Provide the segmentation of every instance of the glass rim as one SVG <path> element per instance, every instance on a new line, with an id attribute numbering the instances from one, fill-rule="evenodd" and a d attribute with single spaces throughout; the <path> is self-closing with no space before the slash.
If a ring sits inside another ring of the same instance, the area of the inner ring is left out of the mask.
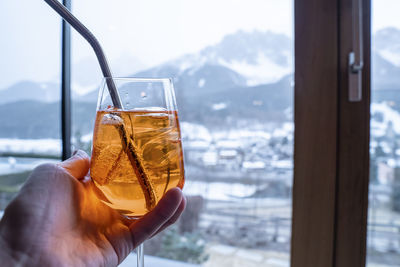
<path id="1" fill-rule="evenodd" d="M 160 77 L 154 78 L 136 77 L 103 77 L 102 79 L 103 81 L 111 79 L 114 80 L 138 82 L 173 82 L 173 78 L 171 77 Z"/>
<path id="2" fill-rule="evenodd" d="M 139 87 L 144 87 L 153 85 L 157 87 L 156 89 L 161 89 L 163 92 L 162 100 L 163 99 L 161 106 L 165 108 L 164 105 L 169 110 L 177 110 L 177 106 L 176 101 L 174 85 L 172 77 L 165 78 L 161 77 L 152 78 L 140 77 L 103 77 L 99 89 L 96 111 L 103 110 L 102 105 L 105 103 L 106 99 L 109 94 L 108 88 L 108 84 L 111 79 L 115 83 L 118 94 L 122 102 L 123 98 L 119 90 L 123 87 L 120 87 L 129 84 L 139 88 L 130 88 L 133 90 L 144 89 Z M 161 102 L 155 105 L 151 104 L 149 107 L 159 106 Z M 121 106 L 120 110 L 128 110 Z M 158 85 L 161 85 L 161 88 L 158 88 Z M 108 103 L 112 106 L 114 104 Z M 141 106 L 141 104 L 138 105 Z"/>

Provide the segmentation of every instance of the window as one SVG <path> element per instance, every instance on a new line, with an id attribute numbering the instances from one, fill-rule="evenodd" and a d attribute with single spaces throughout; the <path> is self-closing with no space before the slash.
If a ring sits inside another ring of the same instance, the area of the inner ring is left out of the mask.
<path id="1" fill-rule="evenodd" d="M 24 0 L 19 2 L 7 0 L 0 3 L 0 33 L 3 37 L 0 43 L 0 110 L 3 115 L 0 120 L 0 210 L 4 209 L 26 179 L 32 169 L 37 165 L 43 162 L 55 161 L 60 158 L 61 149 L 60 130 L 60 29 L 59 19 L 45 4 Z"/>
<path id="2" fill-rule="evenodd" d="M 123 1 L 110 3 L 109 1 L 73 1 L 72 10 L 93 32 L 103 45 L 115 76 L 144 77 L 174 77 L 185 155 L 186 182 L 184 192 L 188 198 L 187 212 L 176 227 L 168 230 L 145 244 L 145 253 L 158 257 L 166 257 L 174 260 L 205 264 L 209 266 L 232 266 L 248 262 L 249 266 L 258 264 L 288 266 L 289 262 L 291 233 L 291 200 L 293 165 L 293 28 L 293 4 L 291 0 L 279 1 L 254 0 L 250 1 Z M 73 31 L 72 81 L 73 101 L 73 138 L 75 146 L 89 150 L 90 146 L 98 87 L 102 76 L 92 50 L 80 36 Z"/>
<path id="3" fill-rule="evenodd" d="M 399 142 L 400 130 L 397 126 L 400 121 L 400 103 L 399 96 L 400 82 L 399 78 L 400 68 L 399 54 L 400 22 L 397 15 L 392 12 L 399 3 L 395 1 L 383 0 L 377 1 L 373 1 L 372 18 L 372 79 L 370 157 L 369 213 L 368 218 L 368 238 L 367 242 L 368 254 L 368 266 L 374 266 L 380 264 L 379 266 L 398 266 L 400 259 L 400 180 L 399 163 L 400 157 Z"/>
<path id="4" fill-rule="evenodd" d="M 289 266 L 289 258 L 293 267 L 365 267 L 365 250 L 368 249 L 368 266 L 395 266 L 399 261 L 398 171 L 397 120 L 399 110 L 397 100 L 398 72 L 397 43 L 398 27 L 393 0 L 373 1 L 373 30 L 369 29 L 371 16 L 370 1 L 363 0 L 364 58 L 362 100 L 355 103 L 348 100 L 348 53 L 354 49 L 350 32 L 353 9 L 359 1 L 329 0 L 267 1 L 263 0 L 237 1 L 121 1 L 111 4 L 104 1 L 74 1 L 72 10 L 99 38 L 104 47 L 116 76 L 175 76 L 186 158 L 188 210 L 177 225 L 147 243 L 148 260 L 160 265 L 166 258 L 211 266 L 262 266 Z M 0 44 L 2 78 L 0 82 L 0 107 L 7 116 L 2 116 L 0 137 L 0 209 L 4 207 L 26 178 L 29 171 L 42 160 L 54 160 L 60 157 L 59 110 L 59 18 L 47 6 L 23 1 L 26 9 L 20 10 L 21 2 L 2 1 L 0 7 L 1 33 L 7 37 Z M 74 147 L 89 150 L 98 85 L 101 77 L 92 49 L 73 31 L 72 81 L 73 115 L 72 135 Z M 373 59 L 372 80 L 372 106 L 369 101 L 371 55 Z M 293 77 L 293 42 L 295 38 L 296 72 Z M 295 149 L 293 154 L 293 116 L 296 120 Z M 292 33 L 293 9 L 295 10 L 295 37 Z M 368 170 L 369 154 L 371 158 L 369 185 Z M 293 79 L 297 83 L 293 97 Z M 41 93 L 31 95 L 32 88 Z M 26 14 L 23 10 L 38 11 Z M 371 54 L 370 38 L 373 34 Z"/>

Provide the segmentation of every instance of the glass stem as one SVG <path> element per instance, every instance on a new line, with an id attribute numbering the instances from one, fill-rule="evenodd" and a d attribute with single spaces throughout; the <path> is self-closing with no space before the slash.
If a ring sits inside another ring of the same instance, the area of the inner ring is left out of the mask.
<path id="1" fill-rule="evenodd" d="M 137 247 L 137 267 L 144 267 L 144 252 L 143 243 L 141 244 Z"/>

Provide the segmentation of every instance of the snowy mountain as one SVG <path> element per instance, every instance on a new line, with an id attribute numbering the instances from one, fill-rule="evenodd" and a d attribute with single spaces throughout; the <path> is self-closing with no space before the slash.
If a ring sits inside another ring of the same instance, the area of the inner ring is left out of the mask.
<path id="1" fill-rule="evenodd" d="M 73 63 L 72 74 L 73 80 L 72 78 L 73 85 L 72 83 L 71 90 L 77 95 L 83 95 L 91 91 L 94 91 L 98 87 L 103 76 L 102 75 L 100 67 L 96 57 L 94 55 L 91 57 L 87 57 Z M 147 67 L 140 60 L 132 56 L 128 53 L 124 53 L 124 54 L 116 58 L 112 59 L 109 63 L 115 77 L 123 77 L 127 76 L 133 72 L 145 69 Z"/>
<path id="2" fill-rule="evenodd" d="M 249 32 L 240 31 L 226 36 L 218 43 L 207 47 L 196 53 L 188 54 L 162 64 L 143 71 L 137 72 L 138 69 L 143 69 L 144 65 L 136 59 L 126 55 L 110 62 L 116 76 L 151 77 L 174 77 L 177 85 L 178 94 L 186 97 L 233 87 L 242 87 L 273 83 L 278 81 L 285 76 L 293 72 L 293 41 L 288 37 L 279 33 L 255 31 Z M 387 92 L 400 89 L 400 29 L 394 28 L 386 28 L 376 32 L 373 39 L 372 66 L 373 89 L 377 94 L 380 100 L 388 99 Z M 78 62 L 74 62 L 72 91 L 76 94 L 76 101 L 95 102 L 97 98 L 96 88 L 101 77 L 99 67 L 95 57 L 84 59 Z M 60 96 L 59 86 L 53 83 L 36 83 L 27 81 L 18 83 L 8 88 L 0 90 L 0 104 L 23 100 L 48 101 L 58 101 Z"/>
<path id="3" fill-rule="evenodd" d="M 377 31 L 373 39 L 372 56 L 372 90 L 400 90 L 400 29 L 390 27 Z"/>
<path id="4" fill-rule="evenodd" d="M 177 94 L 185 97 L 196 96 L 202 94 L 207 94 L 238 86 L 246 86 L 247 82 L 246 78 L 231 69 L 221 65 L 203 63 L 205 64 L 200 64 L 184 69 L 178 68 L 174 65 L 165 65 L 135 74 L 136 77 L 174 77 L 174 81 Z"/>
<path id="5" fill-rule="evenodd" d="M 167 65 L 155 68 L 135 74 L 134 77 L 150 78 L 153 77 L 174 77 L 174 85 L 179 104 L 185 102 L 190 98 L 215 92 L 238 86 L 246 86 L 247 80 L 235 71 L 220 65 L 209 65 L 205 64 L 198 67 L 194 67 L 181 71 L 177 68 L 173 66 Z M 86 102 L 97 102 L 98 93 L 96 90 L 76 99 L 79 101 Z"/>
<path id="6" fill-rule="evenodd" d="M 248 85 L 255 85 L 275 82 L 284 76 L 292 72 L 293 52 L 292 42 L 286 35 L 269 32 L 261 32 L 257 31 L 249 32 L 239 31 L 239 32 L 225 36 L 219 44 L 207 47 L 196 54 L 185 56 L 171 63 L 178 65 L 182 70 L 189 66 L 202 65 L 207 64 L 222 65 L 235 71 L 246 78 Z"/>
<path id="7" fill-rule="evenodd" d="M 373 50 L 383 58 L 395 66 L 400 67 L 400 30 L 396 28 L 392 27 L 388 27 L 381 30 L 377 31 L 373 39 Z"/>
<path id="8" fill-rule="evenodd" d="M 60 85 L 56 83 L 37 83 L 29 81 L 22 81 L 0 91 L 0 104 L 8 103 L 25 100 L 31 100 L 43 102 L 54 102 L 60 100 Z"/>
<path id="9" fill-rule="evenodd" d="M 207 65 L 212 66 L 222 66 L 236 72 L 246 79 L 246 84 L 251 86 L 254 85 L 276 82 L 284 76 L 293 72 L 293 52 L 292 41 L 286 35 L 270 32 L 261 32 L 257 31 L 249 32 L 241 31 L 225 36 L 218 44 L 206 47 L 197 53 L 185 55 L 148 71 L 136 74 L 135 76 L 139 76 L 150 72 L 154 75 L 158 76 L 167 75 L 179 76 L 186 71 L 200 69 Z"/>
<path id="10" fill-rule="evenodd" d="M 210 92 L 223 91 L 228 88 L 252 86 L 274 83 L 293 72 L 292 41 L 286 35 L 270 32 L 261 32 L 257 31 L 249 32 L 240 31 L 226 36 L 216 45 L 208 46 L 197 53 L 185 55 L 155 67 L 130 75 L 136 77 L 174 77 L 178 97 L 184 98 L 191 97 L 201 94 L 209 94 Z M 394 107 L 400 109 L 400 97 L 397 92 L 400 88 L 400 29 L 394 28 L 385 28 L 375 33 L 372 45 L 372 83 L 373 97 L 376 101 L 399 100 L 399 107 Z M 85 96 L 82 101 L 97 101 L 97 93 L 93 91 L 92 95 Z"/>

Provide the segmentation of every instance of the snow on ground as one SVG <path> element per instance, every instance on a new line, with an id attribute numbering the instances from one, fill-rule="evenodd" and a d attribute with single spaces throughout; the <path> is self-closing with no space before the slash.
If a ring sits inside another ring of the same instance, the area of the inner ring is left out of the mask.
<path id="1" fill-rule="evenodd" d="M 91 132 L 87 134 L 82 136 L 81 139 L 82 142 L 88 143 L 92 141 L 93 137 L 93 132 Z"/>
<path id="2" fill-rule="evenodd" d="M 218 162 L 218 153 L 217 155 L 216 151 L 207 151 L 209 152 L 205 152 L 202 157 L 203 164 L 206 166 L 215 166 Z"/>
<path id="3" fill-rule="evenodd" d="M 265 162 L 259 161 L 244 161 L 243 164 L 243 168 L 246 169 L 252 170 L 257 169 L 264 169 L 266 165 Z"/>
<path id="4" fill-rule="evenodd" d="M 227 108 L 227 104 L 223 102 L 219 103 L 216 103 L 212 105 L 212 109 L 216 111 L 225 109 Z"/>
<path id="5" fill-rule="evenodd" d="M 242 143 L 236 140 L 228 139 L 221 139 L 223 140 L 219 140 L 216 142 L 216 146 L 219 148 L 233 149 L 240 148 L 243 146 Z"/>
<path id="6" fill-rule="evenodd" d="M 35 168 L 37 166 L 44 163 L 54 162 L 58 162 L 57 160 L 45 159 L 19 158 L 9 157 L 7 158 L 0 158 L 0 175 L 14 173 L 31 170 Z"/>
<path id="7" fill-rule="evenodd" d="M 205 126 L 198 124 L 186 122 L 181 122 L 180 125 L 182 136 L 183 139 L 194 140 L 202 140 L 211 141 L 212 137 L 209 131 Z"/>
<path id="8" fill-rule="evenodd" d="M 377 137 L 385 135 L 388 127 L 390 125 L 392 126 L 395 133 L 400 135 L 400 113 L 393 109 L 386 103 L 371 103 L 371 113 L 372 117 L 371 122 L 371 135 Z"/>
<path id="9" fill-rule="evenodd" d="M 265 250 L 249 249 L 230 246 L 218 244 L 213 244 L 208 248 L 208 252 L 211 258 L 205 263 L 201 266 L 208 267 L 230 267 L 234 266 L 255 267 L 288 267 L 290 264 L 290 256 L 288 252 L 283 251 L 277 252 L 279 251 Z"/>
<path id="10" fill-rule="evenodd" d="M 206 82 L 207 81 L 203 78 L 201 78 L 198 82 L 198 87 L 200 88 L 204 87 L 204 86 Z"/>
<path id="11" fill-rule="evenodd" d="M 145 255 L 144 260 L 144 265 L 147 267 L 196 267 L 201 265 L 196 265 L 172 260 L 153 256 Z M 123 267 L 129 267 L 136 266 L 136 257 L 137 257 L 135 253 L 130 253 L 126 259 L 118 266 Z"/>
<path id="12" fill-rule="evenodd" d="M 277 82 L 279 80 L 284 76 L 292 72 L 292 64 L 288 64 L 286 68 L 275 63 L 267 56 L 263 53 L 258 54 L 257 64 L 250 64 L 246 62 L 235 61 L 231 62 L 227 62 L 223 60 L 219 60 L 219 63 L 224 66 L 230 68 L 239 73 L 247 78 L 249 87 L 260 84 L 271 83 Z"/>
<path id="13" fill-rule="evenodd" d="M 183 142 L 184 149 L 198 150 L 203 151 L 207 151 L 210 147 L 210 143 L 206 141 L 200 140 L 198 141 L 193 141 Z"/>
<path id="14" fill-rule="evenodd" d="M 27 153 L 45 154 L 54 155 L 60 155 L 61 151 L 61 145 L 62 143 L 60 139 L 18 139 L 0 138 L 0 152 Z"/>
<path id="15" fill-rule="evenodd" d="M 383 57 L 384 59 L 388 61 L 394 65 L 398 67 L 400 66 L 400 55 L 394 51 L 393 51 L 390 49 L 384 49 L 379 51 L 378 50 L 379 55 Z"/>
<path id="16" fill-rule="evenodd" d="M 196 181 L 185 181 L 184 193 L 188 195 L 200 195 L 206 199 L 213 200 L 223 200 L 225 201 L 232 200 L 232 196 L 235 197 L 245 197 L 255 193 L 257 186 L 253 185 L 246 185 L 238 183 L 223 183 L 219 182 L 211 183 Z"/>
<path id="17" fill-rule="evenodd" d="M 274 129 L 273 133 L 271 134 L 275 137 L 288 137 L 292 135 L 293 135 L 294 129 L 294 124 L 292 123 L 284 123 L 282 127 Z"/>
<path id="18" fill-rule="evenodd" d="M 0 151 L 4 153 L 28 153 L 49 155 L 58 156 L 61 154 L 61 140 L 57 139 L 18 139 L 0 138 Z M 15 173 L 17 172 L 31 170 L 40 164 L 48 162 L 57 162 L 54 160 L 45 159 L 25 158 L 19 158 L 9 157 L 7 158 L 0 158 L 0 174 Z"/>
<path id="19" fill-rule="evenodd" d="M 279 169 L 293 169 L 293 161 L 290 159 L 286 160 L 283 160 L 271 161 L 271 166 Z"/>
<path id="20" fill-rule="evenodd" d="M 239 129 L 237 130 L 225 131 L 219 132 L 215 132 L 213 135 L 215 139 L 225 139 L 236 140 L 244 138 L 249 138 L 247 139 L 254 138 L 263 138 L 267 140 L 271 138 L 271 134 L 265 131 L 259 130 Z"/>

